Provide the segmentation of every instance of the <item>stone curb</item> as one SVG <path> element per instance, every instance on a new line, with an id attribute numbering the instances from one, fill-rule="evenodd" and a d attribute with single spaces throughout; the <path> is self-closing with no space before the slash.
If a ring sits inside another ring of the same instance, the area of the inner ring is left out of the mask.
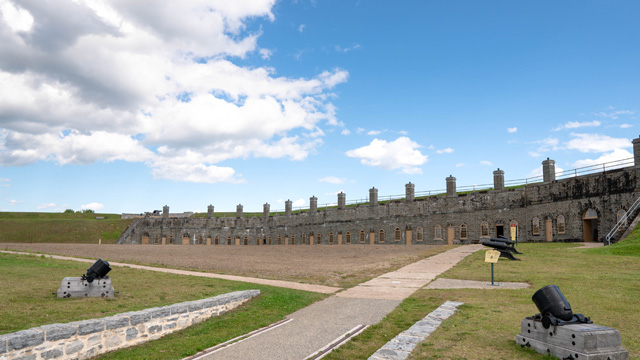
<path id="1" fill-rule="evenodd" d="M 438 328 L 442 321 L 448 318 L 456 311 L 457 307 L 463 304 L 462 302 L 447 301 L 421 320 L 417 322 L 408 329 L 399 334 L 393 339 L 388 342 L 371 356 L 368 360 L 402 360 L 407 359 L 416 346 L 423 341 L 433 332 Z"/>

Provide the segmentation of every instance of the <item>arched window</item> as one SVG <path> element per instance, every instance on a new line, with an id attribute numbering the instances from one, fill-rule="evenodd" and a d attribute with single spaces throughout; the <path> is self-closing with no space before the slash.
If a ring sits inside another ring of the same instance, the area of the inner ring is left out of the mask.
<path id="1" fill-rule="evenodd" d="M 626 211 L 621 209 L 617 211 L 617 223 L 619 223 L 622 221 L 621 225 L 618 229 L 618 231 L 622 231 L 627 225 L 627 220 Z"/>
<path id="2" fill-rule="evenodd" d="M 557 233 L 560 234 L 565 234 L 566 232 L 566 228 L 565 219 L 563 215 L 558 215 L 557 220 Z"/>
<path id="3" fill-rule="evenodd" d="M 158 235 L 155 235 L 154 238 L 154 244 L 158 244 L 159 243 L 159 239 Z"/>
<path id="4" fill-rule="evenodd" d="M 248 245 L 248 238 L 246 235 L 243 239 L 243 243 L 244 245 Z"/>
<path id="5" fill-rule="evenodd" d="M 424 240 L 424 232 L 422 227 L 418 227 L 416 230 L 416 241 L 421 242 Z"/>
<path id="6" fill-rule="evenodd" d="M 198 244 L 201 245 L 204 243 L 204 238 L 202 234 L 198 236 Z"/>
<path id="7" fill-rule="evenodd" d="M 434 230 L 434 239 L 437 240 L 442 240 L 442 227 L 439 225 L 435 225 Z"/>
<path id="8" fill-rule="evenodd" d="M 538 217 L 534 217 L 532 220 L 532 234 L 535 235 L 540 235 L 540 221 Z"/>
<path id="9" fill-rule="evenodd" d="M 321 245 L 322 241 L 322 234 L 318 234 L 316 235 L 317 237 L 316 244 L 319 245 Z"/>
<path id="10" fill-rule="evenodd" d="M 280 234 L 277 238 L 277 243 L 278 245 L 282 245 L 282 237 Z"/>
<path id="11" fill-rule="evenodd" d="M 468 238 L 467 225 L 465 224 L 461 224 L 460 227 L 460 239 L 466 239 Z"/>
<path id="12" fill-rule="evenodd" d="M 402 237 L 401 229 L 399 228 L 395 228 L 394 233 L 394 241 L 398 242 L 401 241 Z"/>
<path id="13" fill-rule="evenodd" d="M 301 243 L 304 245 L 306 245 L 306 234 L 302 234 Z"/>
<path id="14" fill-rule="evenodd" d="M 334 242 L 334 233 L 332 232 L 329 233 L 329 238 L 328 242 L 331 246 Z"/>
<path id="15" fill-rule="evenodd" d="M 227 245 L 232 245 L 232 238 L 233 237 L 229 236 L 227 238 Z"/>
<path id="16" fill-rule="evenodd" d="M 481 237 L 489 237 L 489 229 L 488 222 L 484 221 L 482 221 L 481 224 Z"/>
<path id="17" fill-rule="evenodd" d="M 379 241 L 380 243 L 384 243 L 385 241 L 385 234 L 384 230 L 381 229 L 379 232 Z"/>
<path id="18" fill-rule="evenodd" d="M 291 235 L 291 245 L 295 245 L 295 235 Z"/>
<path id="19" fill-rule="evenodd" d="M 360 243 L 364 243 L 366 239 L 366 235 L 364 230 L 361 230 L 359 234 L 359 241 Z"/>
<path id="20" fill-rule="evenodd" d="M 174 244 L 174 239 L 173 235 L 170 235 L 169 240 L 169 244 Z"/>
<path id="21" fill-rule="evenodd" d="M 214 245 L 219 245 L 219 236 L 215 236 L 214 241 Z"/>
<path id="22" fill-rule="evenodd" d="M 351 234 L 350 232 L 346 232 L 346 241 L 345 239 L 346 244 L 350 244 L 351 242 Z"/>

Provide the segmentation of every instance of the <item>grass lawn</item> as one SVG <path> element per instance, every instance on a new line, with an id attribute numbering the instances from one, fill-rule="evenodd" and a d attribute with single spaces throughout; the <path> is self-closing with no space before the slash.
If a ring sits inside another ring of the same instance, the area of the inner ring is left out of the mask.
<path id="1" fill-rule="evenodd" d="M 239 290 L 260 289 L 262 294 L 236 310 L 145 345 L 106 355 L 105 358 L 140 359 L 179 359 L 201 350 L 280 320 L 286 315 L 325 297 L 321 294 L 222 280 L 166 274 L 126 268 L 114 268 L 109 274 L 118 293 L 114 299 L 91 298 L 57 299 L 54 294 L 64 277 L 83 275 L 90 264 L 56 260 L 41 257 L 0 254 L 0 288 L 6 289 L 0 293 L 0 334 L 8 333 L 52 323 L 63 323 L 86 319 L 110 316 L 120 313 L 204 298 Z"/>
<path id="2" fill-rule="evenodd" d="M 0 243 L 15 242 L 59 243 L 90 243 L 97 244 L 100 238 L 103 244 L 113 244 L 133 220 L 130 219 L 121 219 L 120 215 L 112 214 L 72 213 L 28 213 L 0 212 Z M 96 219 L 96 217 L 107 217 L 104 219 Z"/>
<path id="3" fill-rule="evenodd" d="M 575 248 L 575 245 L 558 243 L 522 244 L 517 247 L 525 254 L 517 256 L 523 261 L 509 261 L 502 258 L 495 268 L 496 282 L 510 281 L 527 282 L 533 286 L 529 289 L 511 290 L 502 289 L 492 290 L 467 289 L 451 290 L 420 290 L 410 297 L 378 324 L 371 327 L 358 337 L 329 355 L 326 359 L 365 359 L 400 332 L 405 330 L 447 300 L 460 301 L 466 303 L 434 333 L 412 353 L 411 359 L 538 359 L 545 358 L 528 349 L 524 349 L 515 343 L 515 337 L 520 331 L 520 322 L 524 317 L 533 315 L 539 311 L 530 299 L 534 292 L 545 285 L 556 284 L 570 303 L 574 312 L 589 316 L 597 324 L 617 328 L 621 334 L 623 347 L 629 351 L 631 359 L 640 359 L 640 306 L 640 262 L 637 256 L 609 255 L 609 249 L 588 250 Z M 439 277 L 445 278 L 478 280 L 490 282 L 490 265 L 484 262 L 484 251 L 479 251 Z M 638 241 L 635 246 L 620 244 L 620 248 L 628 248 L 622 253 L 636 254 L 640 245 Z M 640 226 L 634 233 L 635 240 L 640 233 Z"/>

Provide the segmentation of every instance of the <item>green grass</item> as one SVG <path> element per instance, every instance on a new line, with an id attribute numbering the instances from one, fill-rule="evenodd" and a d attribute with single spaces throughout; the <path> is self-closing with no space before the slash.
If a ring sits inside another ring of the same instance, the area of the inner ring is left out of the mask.
<path id="1" fill-rule="evenodd" d="M 378 324 L 369 328 L 358 337 L 329 355 L 326 359 L 365 359 L 391 339 L 447 300 L 460 301 L 466 303 L 434 333 L 412 353 L 411 359 L 539 359 L 544 358 L 529 349 L 524 349 L 515 343 L 515 337 L 520 331 L 520 321 L 525 317 L 534 315 L 538 311 L 531 299 L 534 292 L 545 285 L 557 284 L 570 303 L 574 312 L 590 316 L 595 323 L 616 328 L 621 332 L 623 347 L 629 351 L 631 359 L 640 359 L 640 314 L 637 303 L 640 298 L 640 261 L 634 256 L 599 254 L 586 249 L 577 249 L 573 244 L 551 243 L 529 244 L 519 244 L 522 261 L 510 261 L 502 259 L 495 267 L 496 282 L 512 281 L 527 282 L 533 286 L 529 289 L 511 290 L 501 289 L 491 290 L 469 289 L 441 290 L 420 290 L 410 297 Z M 484 251 L 478 251 L 439 277 L 447 278 L 477 280 L 490 282 L 490 265 L 484 262 Z"/>
<path id="2" fill-rule="evenodd" d="M 261 295 L 241 307 L 222 316 L 213 318 L 202 323 L 142 346 L 108 354 L 103 358 L 128 359 L 180 359 L 217 344 L 280 320 L 286 315 L 325 297 L 321 294 L 230 281 L 175 275 L 116 267 L 109 274 L 117 292 L 115 299 L 85 298 L 57 299 L 54 294 L 65 276 L 81 276 L 90 265 L 35 256 L 0 254 L 0 288 L 4 289 L 0 294 L 0 335 L 52 323 L 63 323 L 86 319 L 110 316 L 115 314 L 199 299 L 239 290 L 260 289 Z"/>
<path id="3" fill-rule="evenodd" d="M 640 257 L 640 225 L 639 223 L 630 235 L 622 241 L 615 243 L 609 246 L 587 250 L 590 254 L 609 255 L 632 256 Z"/>
<path id="4" fill-rule="evenodd" d="M 22 213 L 0 212 L 0 243 L 14 242 L 21 243 L 27 242 L 50 243 L 98 243 L 99 238 L 103 244 L 113 244 L 131 222 L 131 219 L 121 219 L 120 215 L 114 214 L 66 213 Z M 108 217 L 105 219 L 96 219 L 96 217 Z"/>

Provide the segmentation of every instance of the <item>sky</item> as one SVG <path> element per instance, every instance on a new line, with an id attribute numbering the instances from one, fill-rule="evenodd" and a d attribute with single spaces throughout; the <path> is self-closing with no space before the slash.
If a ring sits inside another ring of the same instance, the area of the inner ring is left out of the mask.
<path id="1" fill-rule="evenodd" d="M 316 195 L 319 205 L 335 203 L 339 192 L 344 192 L 348 201 L 368 198 L 369 188 L 376 187 L 380 198 L 404 194 L 406 183 L 413 182 L 416 192 L 445 189 L 447 176 L 456 176 L 458 187 L 493 183 L 493 170 L 504 169 L 506 181 L 541 175 L 541 161 L 551 157 L 559 171 L 633 157 L 631 140 L 640 135 L 640 2 L 633 0 L 551 1 L 311 0 L 184 0 L 179 2 L 143 0 L 0 0 L 0 211 L 60 212 L 68 209 L 115 213 L 138 213 L 170 206 L 171 212 L 206 212 L 210 203 L 216 211 L 233 212 L 240 203 L 246 212 L 261 212 L 267 202 L 273 211 L 283 209 L 289 199 L 295 208 L 309 206 L 309 198 Z"/>

